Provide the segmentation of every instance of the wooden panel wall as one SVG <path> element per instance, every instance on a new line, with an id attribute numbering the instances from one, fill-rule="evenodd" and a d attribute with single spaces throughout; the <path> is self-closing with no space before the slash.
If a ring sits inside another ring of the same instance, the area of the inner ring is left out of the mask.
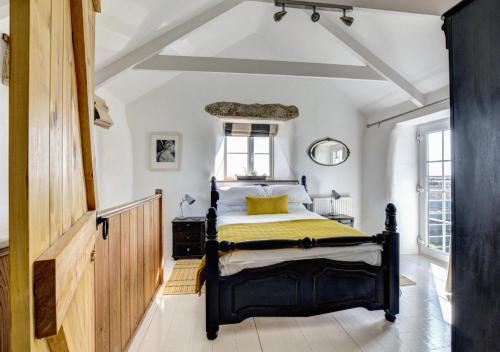
<path id="1" fill-rule="evenodd" d="M 10 333 L 9 328 L 10 326 L 9 321 L 10 323 L 9 298 L 8 285 L 9 265 L 8 248 L 4 249 L 0 249 L 0 352 L 8 352 L 9 350 Z"/>
<path id="2" fill-rule="evenodd" d="M 107 240 L 103 239 L 101 232 L 98 233 L 96 241 L 95 280 L 96 318 L 96 351 L 102 352 L 115 351 L 124 351 L 132 338 L 145 312 L 162 282 L 163 274 L 163 267 L 161 209 L 161 197 L 148 202 L 109 218 L 109 236 Z"/>

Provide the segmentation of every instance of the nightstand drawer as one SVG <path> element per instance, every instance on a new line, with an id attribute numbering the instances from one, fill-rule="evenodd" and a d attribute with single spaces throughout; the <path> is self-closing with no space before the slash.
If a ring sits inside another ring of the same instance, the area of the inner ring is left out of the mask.
<path id="1" fill-rule="evenodd" d="M 201 245 L 186 245 L 178 244 L 175 249 L 174 257 L 180 257 L 197 256 L 201 256 L 202 254 Z"/>
<path id="2" fill-rule="evenodd" d="M 178 232 L 194 234 L 199 234 L 202 230 L 202 224 L 200 223 L 174 223 L 173 228 L 174 228 L 174 232 Z"/>
<path id="3" fill-rule="evenodd" d="M 179 244 L 184 243 L 188 243 L 192 244 L 192 243 L 196 244 L 200 244 L 202 240 L 204 237 L 201 233 L 201 229 L 197 229 L 199 230 L 196 232 L 174 232 L 175 239 L 175 243 Z"/>

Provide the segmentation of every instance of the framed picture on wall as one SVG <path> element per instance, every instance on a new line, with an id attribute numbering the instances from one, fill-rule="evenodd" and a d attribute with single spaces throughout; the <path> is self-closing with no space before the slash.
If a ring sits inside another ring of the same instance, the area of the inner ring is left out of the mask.
<path id="1" fill-rule="evenodd" d="M 181 137 L 179 133 L 166 132 L 162 133 L 155 133 L 151 134 L 151 153 L 150 157 L 151 161 L 151 169 L 156 170 L 178 170 L 180 167 Z"/>

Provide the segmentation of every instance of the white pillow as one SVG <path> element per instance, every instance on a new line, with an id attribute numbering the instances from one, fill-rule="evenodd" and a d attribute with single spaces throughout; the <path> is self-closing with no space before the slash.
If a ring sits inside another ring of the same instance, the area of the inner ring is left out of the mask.
<path id="1" fill-rule="evenodd" d="M 294 211 L 298 211 L 307 210 L 304 204 L 300 203 L 289 203 L 288 207 L 289 211 L 290 212 Z"/>
<path id="2" fill-rule="evenodd" d="M 247 205 L 230 205 L 218 204 L 217 211 L 220 215 L 220 213 L 237 212 L 247 212 L 248 210 Z"/>
<path id="3" fill-rule="evenodd" d="M 242 186 L 226 187 L 222 187 L 218 189 L 219 195 L 219 200 L 218 205 L 227 206 L 243 205 L 246 206 L 247 204 L 246 197 L 266 197 L 266 193 L 261 185 L 252 185 L 250 186 Z"/>
<path id="4" fill-rule="evenodd" d="M 265 187 L 265 191 L 269 197 L 288 195 L 289 199 L 289 203 L 293 203 L 312 204 L 312 201 L 305 189 L 303 185 L 270 185 Z"/>

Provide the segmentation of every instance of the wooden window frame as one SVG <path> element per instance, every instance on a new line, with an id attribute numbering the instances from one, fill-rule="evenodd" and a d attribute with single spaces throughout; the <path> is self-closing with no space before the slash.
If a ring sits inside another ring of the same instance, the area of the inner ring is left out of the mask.
<path id="1" fill-rule="evenodd" d="M 247 169 L 250 174 L 254 169 L 254 158 L 255 154 L 254 149 L 254 137 L 244 137 L 247 138 L 247 153 L 229 153 L 232 154 L 236 154 L 247 155 Z M 274 179 L 274 136 L 268 136 L 270 141 L 269 146 L 269 153 L 256 153 L 259 154 L 269 154 L 270 158 L 269 159 L 270 166 L 269 164 L 270 175 L 267 175 L 270 180 Z M 224 180 L 235 180 L 229 177 L 227 173 L 227 157 L 228 153 L 227 148 L 227 137 L 229 136 L 224 136 Z M 257 136 L 259 138 L 263 138 L 258 136 Z"/>

